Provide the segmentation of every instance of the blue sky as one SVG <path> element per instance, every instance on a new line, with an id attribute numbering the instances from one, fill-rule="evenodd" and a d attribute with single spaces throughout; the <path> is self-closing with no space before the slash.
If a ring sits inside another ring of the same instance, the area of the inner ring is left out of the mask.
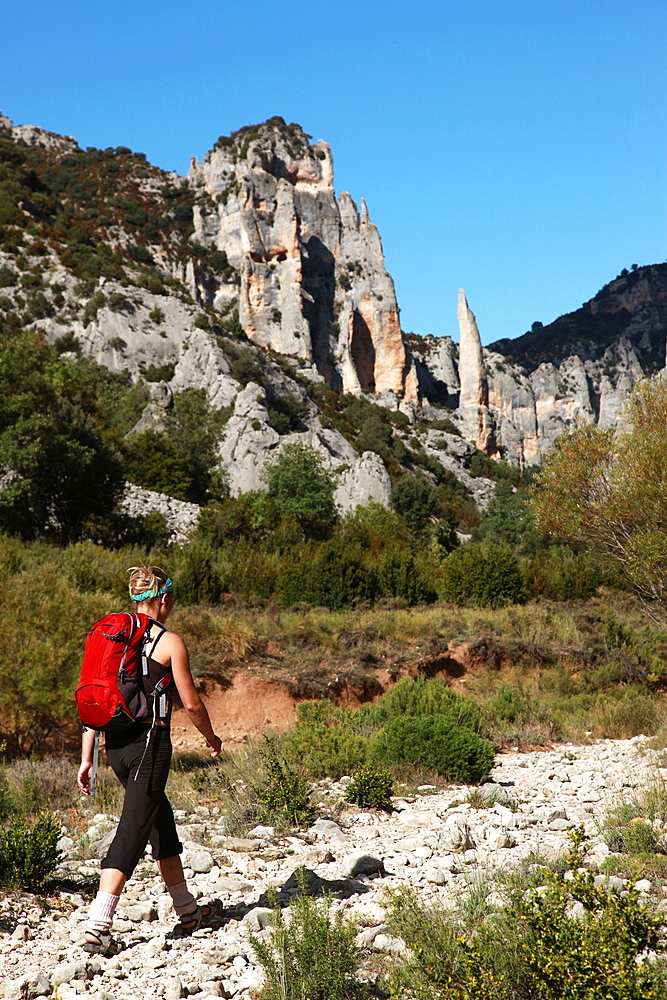
<path id="1" fill-rule="evenodd" d="M 0 42 L 0 109 L 18 124 L 28 123 L 75 136 L 83 147 L 128 145 L 159 166 L 186 173 L 191 155 L 202 157 L 219 135 L 279 114 L 333 147 L 336 189 L 365 199 L 382 236 L 388 270 L 394 277 L 404 330 L 457 337 L 456 295 L 464 286 L 485 342 L 522 335 L 536 319 L 546 323 L 579 306 L 626 266 L 664 261 L 667 256 L 667 6 L 663 0 L 555 0 L 545 5 L 536 0 L 430 0 L 315 3 L 295 0 L 200 0 L 196 3 L 113 0 L 98 5 L 86 0 L 13 0 L 3 9 Z"/>

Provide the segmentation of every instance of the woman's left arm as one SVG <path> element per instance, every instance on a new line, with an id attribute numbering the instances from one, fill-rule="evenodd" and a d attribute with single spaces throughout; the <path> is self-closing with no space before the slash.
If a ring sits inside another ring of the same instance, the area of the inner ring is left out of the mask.
<path id="1" fill-rule="evenodd" d="M 82 737 L 82 746 L 81 763 L 77 777 L 77 784 L 81 791 L 85 795 L 90 795 L 90 784 L 92 775 L 94 742 L 96 733 L 95 730 L 85 728 L 83 732 Z"/>

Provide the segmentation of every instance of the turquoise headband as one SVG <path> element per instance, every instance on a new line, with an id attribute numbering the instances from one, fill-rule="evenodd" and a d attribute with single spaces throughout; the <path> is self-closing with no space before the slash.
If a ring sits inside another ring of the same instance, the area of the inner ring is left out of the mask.
<path id="1" fill-rule="evenodd" d="M 172 578 L 167 578 L 164 584 L 154 594 L 152 590 L 146 591 L 138 595 L 130 595 L 132 600 L 138 602 L 146 601 L 158 596 L 173 592 L 174 588 Z"/>

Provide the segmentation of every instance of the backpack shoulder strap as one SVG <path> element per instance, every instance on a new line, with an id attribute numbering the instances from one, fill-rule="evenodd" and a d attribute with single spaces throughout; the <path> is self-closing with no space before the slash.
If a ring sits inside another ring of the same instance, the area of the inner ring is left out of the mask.
<path id="1" fill-rule="evenodd" d="M 169 631 L 167 627 L 155 619 L 147 616 L 147 625 L 145 634 L 156 625 L 158 629 L 157 635 L 150 641 L 145 638 L 142 647 L 141 661 L 142 663 L 142 673 L 146 678 L 149 674 L 149 667 L 148 662 L 153 655 L 159 641 L 165 633 Z M 168 675 L 171 680 L 171 671 Z M 163 687 L 168 686 L 163 683 Z"/>

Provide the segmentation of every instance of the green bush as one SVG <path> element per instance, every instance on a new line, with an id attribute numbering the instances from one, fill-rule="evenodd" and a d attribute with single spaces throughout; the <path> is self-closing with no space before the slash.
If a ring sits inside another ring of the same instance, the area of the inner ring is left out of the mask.
<path id="1" fill-rule="evenodd" d="M 180 500 L 191 500 L 192 479 L 187 461 L 170 438 L 160 432 L 151 429 L 134 434 L 127 441 L 124 447 L 125 474 L 129 481 L 141 487 L 165 494 Z"/>
<path id="2" fill-rule="evenodd" d="M 427 480 L 421 476 L 404 475 L 394 485 L 391 492 L 391 503 L 394 510 L 402 516 L 410 529 L 416 535 L 421 535 L 436 518 L 440 512 L 440 504 L 436 488 Z"/>
<path id="3" fill-rule="evenodd" d="M 227 349 L 231 359 L 231 375 L 244 386 L 252 381 L 262 386 L 266 380 L 257 356 L 251 349 L 245 348 L 237 348 Z M 236 326 L 242 331 L 238 323 L 238 317 L 236 317 Z"/>
<path id="4" fill-rule="evenodd" d="M 391 763 L 419 763 L 451 781 L 462 784 L 478 784 L 488 778 L 494 759 L 494 750 L 492 744 L 471 731 L 456 725 L 450 716 L 436 714 L 428 716 L 415 716 L 391 719 L 375 741 L 373 752 L 375 759 Z"/>
<path id="5" fill-rule="evenodd" d="M 555 546 L 536 554 L 524 564 L 523 575 L 525 587 L 532 598 L 543 597 L 551 600 L 572 602 L 577 601 L 584 601 L 595 595 L 598 585 L 610 582 L 609 573 L 604 572 L 600 559 L 590 552 L 575 553 L 566 546 Z"/>
<path id="6" fill-rule="evenodd" d="M 353 782 L 347 787 L 346 800 L 356 804 L 363 808 L 375 808 L 391 812 L 392 804 L 391 799 L 393 792 L 393 776 L 385 770 L 374 765 L 370 764 L 360 768 L 353 776 Z"/>
<path id="7" fill-rule="evenodd" d="M 0 287 L 6 287 L 16 285 L 16 272 L 11 268 L 3 264 L 0 268 Z"/>
<path id="8" fill-rule="evenodd" d="M 363 711 L 371 722 L 378 726 L 391 719 L 412 716 L 440 715 L 448 717 L 459 726 L 481 734 L 486 729 L 483 711 L 475 702 L 454 692 L 445 682 L 438 678 L 427 678 L 422 674 L 415 678 L 403 677 L 388 691 L 381 697 L 376 705 L 367 707 Z"/>
<path id="9" fill-rule="evenodd" d="M 510 604 L 525 603 L 527 596 L 519 563 L 507 545 L 481 545 L 470 543 L 448 554 L 442 565 L 443 582 L 441 588 L 441 597 L 456 604 L 498 608 Z"/>
<path id="10" fill-rule="evenodd" d="M 634 888 L 620 893 L 595 884 L 594 873 L 581 866 L 585 855 L 582 830 L 570 834 L 574 846 L 554 871 L 540 869 L 538 877 L 546 887 L 535 893 L 534 887 L 511 892 L 506 907 L 499 912 L 488 906 L 473 914 L 469 905 L 452 912 L 437 905 L 423 906 L 414 891 L 404 888 L 393 895 L 390 918 L 393 930 L 405 940 L 411 952 L 395 974 L 393 996 L 418 1000 L 645 1000 L 664 1000 L 666 983 L 662 966 L 640 959 L 646 950 L 664 950 L 658 936 L 659 919 L 649 916 Z M 580 903 L 584 909 L 580 919 L 571 913 L 572 903 Z"/>
<path id="11" fill-rule="evenodd" d="M 414 558 L 409 552 L 399 551 L 386 554 L 379 566 L 381 588 L 384 596 L 402 598 L 410 604 L 426 603 L 435 601 L 438 595 L 418 568 Z"/>
<path id="12" fill-rule="evenodd" d="M 338 519 L 334 499 L 336 483 L 334 474 L 327 469 L 320 454 L 313 448 L 297 441 L 283 446 L 275 461 L 266 464 L 261 473 L 267 485 L 269 495 L 281 517 L 294 516 L 299 520 L 307 537 L 315 537 L 328 531 Z"/>
<path id="13" fill-rule="evenodd" d="M 83 644 L 87 630 L 108 609 L 109 593 L 84 594 L 74 588 L 54 559 L 37 567 L 33 564 L 5 578 L 5 592 L 0 620 L 0 646 L 4 653 L 0 660 L 0 688 L 3 694 L 3 726 L 15 749 L 27 754 L 39 749 L 54 729 L 73 718 L 75 711 L 72 696 L 79 672 Z"/>
<path id="14" fill-rule="evenodd" d="M 251 937 L 252 944 L 267 979 L 259 995 L 262 1000 L 359 1000 L 366 995 L 365 988 L 353 977 L 360 960 L 355 943 L 356 927 L 353 922 L 345 920 L 340 909 L 332 918 L 330 897 L 318 903 L 309 897 L 303 890 L 291 902 L 291 921 L 287 924 L 278 904 L 274 909 L 273 932 L 269 940 L 261 941 L 256 937 Z"/>
<path id="15" fill-rule="evenodd" d="M 147 367 L 143 373 L 144 379 L 149 382 L 156 382 L 163 381 L 170 382 L 174 375 L 175 367 L 174 363 L 169 363 L 162 365 L 151 365 Z"/>
<path id="16" fill-rule="evenodd" d="M 211 552 L 206 546 L 199 544 L 192 545 L 184 551 L 182 564 L 178 576 L 178 588 L 179 600 L 186 604 L 215 604 L 219 601 L 221 592 L 221 580 Z"/>
<path id="17" fill-rule="evenodd" d="M 60 852 L 55 848 L 61 836 L 60 827 L 52 815 L 44 814 L 32 825 L 17 819 L 5 830 L 0 831 L 0 888 L 14 888 L 36 892 L 43 888 L 53 874 L 60 861 Z"/>
<path id="18" fill-rule="evenodd" d="M 300 760 L 313 778 L 329 777 L 335 780 L 352 772 L 367 761 L 370 750 L 370 740 L 354 730 L 354 713 L 350 710 L 336 710 L 327 702 L 318 702 L 314 705 L 327 706 L 324 717 L 319 719 L 306 717 L 302 710 L 310 703 L 302 703 L 297 709 L 299 720 L 294 728 L 286 733 L 282 741 L 282 752 L 291 760 Z"/>
<path id="19" fill-rule="evenodd" d="M 665 982 L 659 983 L 660 975 L 647 964 L 639 964 L 636 959 L 643 951 L 659 949 L 658 929 L 661 921 L 648 915 L 635 888 L 619 893 L 594 884 L 594 873 L 581 867 L 585 851 L 581 849 L 585 837 L 582 828 L 571 835 L 573 847 L 565 862 L 571 878 L 566 880 L 564 872 L 547 873 L 548 892 L 531 894 L 516 906 L 517 915 L 529 932 L 523 948 L 526 969 L 538 993 L 547 1000 L 560 1000 L 567 996 L 576 1000 L 597 997 L 613 1000 L 639 1000 L 645 998 L 664 998 Z M 568 915 L 572 901 L 582 903 L 587 918 L 580 922 Z"/>
<path id="20" fill-rule="evenodd" d="M 427 426 L 432 430 L 438 430 L 460 437 L 462 436 L 460 428 L 449 418 L 445 417 L 446 418 L 438 418 L 430 421 Z"/>
<path id="21" fill-rule="evenodd" d="M 360 557 L 345 552 L 337 540 L 334 539 L 321 545 L 309 562 L 297 557 L 286 563 L 276 583 L 276 595 L 286 606 L 306 602 L 334 610 L 346 607 L 359 600 L 375 600 L 380 594 L 380 583 L 377 571 L 366 566 Z"/>
<path id="22" fill-rule="evenodd" d="M 667 819 L 667 786 L 660 775 L 656 775 L 654 779 L 638 790 L 633 797 L 617 803 L 603 814 L 602 829 L 607 844 L 613 852 L 632 855 L 654 855 L 658 853 L 665 853 L 665 844 L 661 832 Z"/>
<path id="23" fill-rule="evenodd" d="M 269 424 L 277 433 L 282 435 L 293 431 L 304 430 L 303 419 L 308 413 L 308 404 L 295 395 L 288 393 L 281 394 L 271 393 L 268 403 Z"/>

